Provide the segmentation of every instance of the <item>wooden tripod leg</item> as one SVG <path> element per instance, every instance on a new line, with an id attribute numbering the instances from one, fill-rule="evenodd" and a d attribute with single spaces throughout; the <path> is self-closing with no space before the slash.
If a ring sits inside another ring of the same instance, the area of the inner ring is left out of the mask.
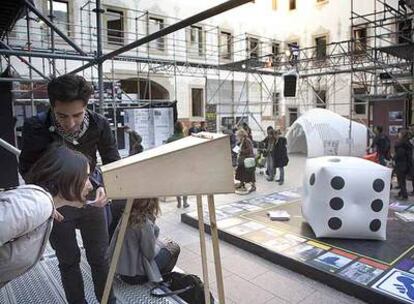
<path id="1" fill-rule="evenodd" d="M 210 295 L 209 288 L 208 269 L 207 258 L 206 245 L 205 236 L 204 221 L 204 217 L 202 201 L 202 196 L 200 195 L 196 196 L 197 200 L 198 222 L 199 226 L 200 246 L 201 250 L 202 266 L 204 285 L 205 304 L 210 304 Z"/>
<path id="2" fill-rule="evenodd" d="M 219 304 L 225 304 L 224 285 L 222 272 L 220 255 L 218 233 L 217 226 L 215 209 L 214 196 L 212 195 L 208 195 L 208 202 L 210 221 L 210 226 L 212 239 L 213 251 L 214 255 L 215 269 L 217 284 L 219 300 Z"/>
<path id="3" fill-rule="evenodd" d="M 109 270 L 101 303 L 103 304 L 107 304 L 112 285 L 114 276 L 116 271 L 118 261 L 121 251 L 126 230 L 131 210 L 133 203 L 133 199 L 128 199 L 123 213 L 121 225 L 116 244 L 112 258 Z"/>

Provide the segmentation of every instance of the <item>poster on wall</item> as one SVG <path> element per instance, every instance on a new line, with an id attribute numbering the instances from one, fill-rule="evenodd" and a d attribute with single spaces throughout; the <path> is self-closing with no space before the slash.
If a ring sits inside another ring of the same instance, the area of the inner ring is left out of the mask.
<path id="1" fill-rule="evenodd" d="M 142 136 L 142 144 L 145 151 L 163 144 L 173 132 L 173 108 L 143 108 L 141 109 L 125 109 L 125 124 Z"/>
<path id="2" fill-rule="evenodd" d="M 209 132 L 213 132 L 213 133 L 217 132 L 217 105 L 215 104 L 206 104 L 205 117 L 206 118 L 207 130 Z"/>
<path id="3" fill-rule="evenodd" d="M 398 131 L 403 128 L 403 125 L 389 125 L 389 136 L 396 136 L 398 135 Z"/>
<path id="4" fill-rule="evenodd" d="M 388 112 L 389 116 L 388 114 L 389 118 L 389 121 L 403 121 L 403 112 L 401 111 L 390 111 Z"/>

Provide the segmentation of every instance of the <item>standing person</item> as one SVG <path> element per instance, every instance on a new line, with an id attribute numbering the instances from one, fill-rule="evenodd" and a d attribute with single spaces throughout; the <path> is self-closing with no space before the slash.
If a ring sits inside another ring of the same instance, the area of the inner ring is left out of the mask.
<path id="1" fill-rule="evenodd" d="M 398 193 L 398 197 L 402 199 L 407 199 L 408 197 L 406 186 L 406 180 L 407 176 L 410 172 L 412 167 L 412 147 L 409 141 L 409 134 L 407 129 L 401 129 L 398 134 L 398 139 L 395 145 L 395 153 L 393 158 L 394 162 L 394 169 L 397 176 L 398 184 L 400 188 L 400 192 Z"/>
<path id="2" fill-rule="evenodd" d="M 142 141 L 142 137 L 134 130 L 133 130 L 128 126 L 125 127 L 125 131 L 129 136 L 129 156 L 137 154 L 142 152 L 143 150 Z"/>
<path id="3" fill-rule="evenodd" d="M 192 122 L 191 124 L 191 128 L 188 130 L 188 134 L 189 136 L 193 134 L 195 134 L 199 132 L 200 132 L 198 128 L 197 129 L 197 125 L 196 122 Z"/>
<path id="4" fill-rule="evenodd" d="M 273 181 L 275 174 L 275 169 L 273 163 L 273 154 L 274 146 L 276 138 L 276 134 L 272 126 L 268 126 L 267 129 L 267 135 L 265 139 L 261 142 L 265 145 L 264 155 L 266 158 L 266 173 L 268 176 L 266 179 L 269 181 Z"/>
<path id="5" fill-rule="evenodd" d="M 255 168 L 245 168 L 244 161 L 247 158 L 254 157 L 253 144 L 249 138 L 247 132 L 243 129 L 237 130 L 236 136 L 240 149 L 237 161 L 238 166 L 237 164 L 235 179 L 240 181 L 240 185 L 237 186 L 236 189 L 243 192 L 247 191 L 246 186 L 245 188 L 245 183 L 251 183 L 251 187 L 248 192 L 256 191 L 255 181 Z"/>
<path id="6" fill-rule="evenodd" d="M 103 116 L 87 109 L 87 105 L 93 89 L 82 76 L 68 74 L 56 78 L 50 81 L 47 89 L 50 102 L 50 109 L 45 113 L 40 114 L 27 120 L 23 126 L 22 143 L 19 165 L 20 172 L 25 180 L 27 173 L 48 147 L 51 143 L 60 143 L 87 156 L 90 162 L 90 172 L 97 177 L 96 162 L 97 164 L 96 154 L 98 150 L 104 165 L 120 159 L 116 143 L 108 122 Z M 90 266 L 94 285 L 95 295 L 99 302 L 102 298 L 109 267 L 109 259 L 107 253 L 109 241 L 107 220 L 104 207 L 108 201 L 103 187 L 95 177 L 91 182 L 96 190 L 96 196 L 93 203 L 84 208 L 63 207 L 59 210 L 65 219 L 61 222 L 55 222 L 49 239 L 58 259 L 61 278 L 67 301 L 71 303 L 86 303 L 83 281 L 80 266 L 80 250 L 77 243 L 75 230 L 80 228 L 88 262 Z M 111 291 L 108 303 L 115 303 L 116 299 Z"/>
<path id="7" fill-rule="evenodd" d="M 288 165 L 289 160 L 287 152 L 287 142 L 286 138 L 281 135 L 281 131 L 276 129 L 275 134 L 276 138 L 275 139 L 275 146 L 273 152 L 273 164 L 275 168 L 279 170 L 279 177 L 280 178 L 275 181 L 279 183 L 279 185 L 283 185 L 284 181 L 284 167 Z"/>
<path id="8" fill-rule="evenodd" d="M 378 126 L 374 127 L 374 132 L 375 136 L 372 143 L 371 148 L 376 152 L 377 152 L 379 159 L 379 163 L 384 166 L 386 165 L 386 160 L 390 160 L 390 150 L 391 146 L 389 138 L 383 133 L 383 127 L 381 126 Z"/>
<path id="9" fill-rule="evenodd" d="M 177 121 L 174 126 L 174 132 L 172 136 L 167 139 L 167 143 L 168 143 L 181 139 L 185 137 L 184 132 L 184 128 L 182 122 L 178 121 Z M 177 196 L 177 208 L 181 208 L 182 202 L 183 199 L 183 208 L 186 208 L 190 206 L 187 201 L 188 196 L 182 196 L 182 198 L 181 200 L 181 196 Z"/>
<path id="10" fill-rule="evenodd" d="M 243 122 L 241 126 L 242 126 L 242 128 L 246 131 L 249 138 L 252 142 L 253 143 L 252 133 L 251 129 L 246 122 Z"/>
<path id="11" fill-rule="evenodd" d="M 155 282 L 162 280 L 161 276 L 172 271 L 177 261 L 180 250 L 178 244 L 172 241 L 165 242 L 159 241 L 159 228 L 155 222 L 161 211 L 160 208 L 158 198 L 148 198 L 146 199 L 135 199 L 132 206 L 131 213 L 126 231 L 116 272 L 125 283 L 132 284 L 142 284 L 148 281 Z M 120 227 L 119 224 L 111 241 L 110 252 L 114 251 Z"/>

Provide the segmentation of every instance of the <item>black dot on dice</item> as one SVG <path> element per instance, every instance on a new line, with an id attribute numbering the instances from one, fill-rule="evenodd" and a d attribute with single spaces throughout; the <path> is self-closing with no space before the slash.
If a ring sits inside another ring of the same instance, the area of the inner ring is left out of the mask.
<path id="1" fill-rule="evenodd" d="M 342 209 L 344 205 L 344 201 L 340 198 L 339 197 L 335 197 L 330 200 L 330 207 L 334 210 L 338 210 Z"/>
<path id="2" fill-rule="evenodd" d="M 371 221 L 370 226 L 370 230 L 374 232 L 378 231 L 381 227 L 381 221 L 378 219 L 373 219 L 375 220 Z"/>
<path id="3" fill-rule="evenodd" d="M 316 178 L 314 173 L 313 172 L 310 178 L 310 185 L 313 186 L 315 184 Z"/>
<path id="4" fill-rule="evenodd" d="M 331 184 L 332 188 L 336 190 L 340 190 L 344 187 L 345 183 L 344 179 L 341 177 L 337 176 L 333 178 L 332 177 Z"/>
<path id="5" fill-rule="evenodd" d="M 329 219 L 328 224 L 329 228 L 333 230 L 337 230 L 341 228 L 342 224 L 342 223 L 341 219 L 337 218 L 338 217 L 334 217 Z"/>
<path id="6" fill-rule="evenodd" d="M 381 179 L 376 179 L 373 183 L 373 188 L 376 192 L 380 192 L 384 189 L 385 185 L 384 181 Z"/>
<path id="7" fill-rule="evenodd" d="M 378 212 L 380 212 L 382 210 L 383 206 L 383 201 L 379 199 L 374 200 L 371 204 L 371 207 L 373 211 Z"/>

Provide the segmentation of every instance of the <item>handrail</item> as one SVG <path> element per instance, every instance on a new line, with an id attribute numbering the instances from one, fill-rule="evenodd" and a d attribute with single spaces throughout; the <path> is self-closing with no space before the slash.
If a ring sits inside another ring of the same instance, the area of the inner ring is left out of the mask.
<path id="1" fill-rule="evenodd" d="M 0 138 L 0 147 L 2 147 L 6 150 L 12 153 L 18 157 L 20 155 L 21 151 L 15 147 L 4 140 Z"/>

